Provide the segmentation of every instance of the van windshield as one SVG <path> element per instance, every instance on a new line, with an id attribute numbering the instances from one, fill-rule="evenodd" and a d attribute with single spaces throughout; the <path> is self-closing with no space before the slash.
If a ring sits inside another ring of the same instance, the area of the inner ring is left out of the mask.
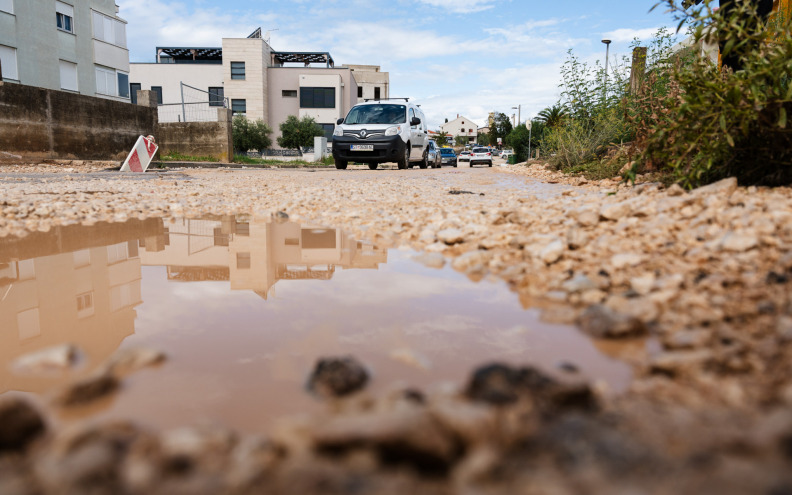
<path id="1" fill-rule="evenodd" d="M 393 104 L 378 104 L 376 105 L 362 105 L 352 108 L 344 121 L 344 124 L 398 124 L 406 122 L 406 106 Z"/>

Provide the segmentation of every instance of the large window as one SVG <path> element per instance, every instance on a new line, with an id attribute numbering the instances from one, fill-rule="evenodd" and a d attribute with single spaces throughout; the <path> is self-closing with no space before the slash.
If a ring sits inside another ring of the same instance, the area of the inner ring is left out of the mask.
<path id="1" fill-rule="evenodd" d="M 230 62 L 231 74 L 231 80 L 245 80 L 245 62 L 234 62 Z"/>
<path id="2" fill-rule="evenodd" d="M 152 86 L 151 89 L 156 95 L 158 105 L 162 105 L 163 103 L 163 90 L 161 86 Z"/>
<path id="3" fill-rule="evenodd" d="M 92 12 L 94 35 L 95 39 L 126 48 L 126 41 L 125 24 L 111 17 L 106 16 L 98 12 L 94 11 Z"/>
<path id="4" fill-rule="evenodd" d="M 18 80 L 19 78 L 17 68 L 17 57 L 16 48 L 0 45 L 0 68 L 2 79 Z"/>
<path id="5" fill-rule="evenodd" d="M 60 85 L 61 89 L 72 91 L 78 91 L 77 64 L 67 61 L 61 60 L 59 61 L 60 79 Z"/>
<path id="6" fill-rule="evenodd" d="M 129 98 L 130 96 L 129 78 L 128 74 L 117 70 L 118 95 L 119 96 L 125 98 Z"/>
<path id="7" fill-rule="evenodd" d="M 296 98 L 297 96 L 297 90 L 282 90 L 282 97 L 292 97 Z"/>
<path id="8" fill-rule="evenodd" d="M 123 72 L 108 68 L 97 66 L 95 68 L 96 73 L 97 87 L 96 91 L 98 94 L 128 98 L 130 94 L 128 74 Z"/>
<path id="9" fill-rule="evenodd" d="M 335 88 L 315 87 L 300 87 L 300 108 L 335 108 Z"/>
<path id="10" fill-rule="evenodd" d="M 381 91 L 380 87 L 375 87 L 374 90 L 374 99 L 375 99 L 379 100 L 381 97 Z"/>
<path id="11" fill-rule="evenodd" d="M 56 24 L 58 29 L 72 33 L 74 32 L 73 25 L 73 19 L 74 15 L 72 6 L 56 0 Z"/>
<path id="12" fill-rule="evenodd" d="M 142 88 L 142 84 L 140 83 L 130 83 L 130 97 L 131 103 L 136 104 L 138 103 L 137 96 L 137 91 L 141 90 Z"/>
<path id="13" fill-rule="evenodd" d="M 216 106 L 220 107 L 224 106 L 224 87 L 208 87 L 209 99 L 209 106 Z"/>
<path id="14" fill-rule="evenodd" d="M 232 99 L 231 106 L 232 111 L 232 115 L 238 115 L 236 114 L 246 115 L 246 99 Z"/>
<path id="15" fill-rule="evenodd" d="M 13 1 L 15 0 L 0 0 L 0 11 L 3 11 L 12 14 L 14 13 L 14 6 Z"/>

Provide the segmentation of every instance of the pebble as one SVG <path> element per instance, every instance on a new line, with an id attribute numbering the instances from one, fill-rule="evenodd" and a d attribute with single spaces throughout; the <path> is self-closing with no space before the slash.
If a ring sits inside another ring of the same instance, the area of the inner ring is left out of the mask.
<path id="1" fill-rule="evenodd" d="M 368 381 L 369 375 L 364 366 L 352 357 L 330 357 L 319 359 L 308 381 L 308 389 L 320 397 L 340 397 L 348 395 L 363 389 Z"/>

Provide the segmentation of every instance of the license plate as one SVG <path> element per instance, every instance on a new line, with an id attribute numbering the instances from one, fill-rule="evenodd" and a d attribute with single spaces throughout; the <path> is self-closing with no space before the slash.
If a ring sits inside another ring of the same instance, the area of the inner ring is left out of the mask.
<path id="1" fill-rule="evenodd" d="M 372 151 L 374 150 L 374 146 L 372 145 L 350 145 L 350 150 L 353 151 Z"/>

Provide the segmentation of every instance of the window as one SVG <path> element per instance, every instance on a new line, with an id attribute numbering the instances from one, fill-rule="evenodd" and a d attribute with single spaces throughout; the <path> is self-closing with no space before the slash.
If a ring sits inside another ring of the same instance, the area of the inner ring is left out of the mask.
<path id="1" fill-rule="evenodd" d="M 126 242 L 107 246 L 108 265 L 120 262 L 129 259 L 128 244 Z"/>
<path id="2" fill-rule="evenodd" d="M 220 107 L 224 106 L 224 87 L 208 87 L 209 99 L 209 106 L 216 106 Z"/>
<path id="3" fill-rule="evenodd" d="M 15 48 L 0 45 L 0 68 L 2 79 L 18 80 L 19 78 L 17 68 L 17 57 Z"/>
<path id="4" fill-rule="evenodd" d="M 127 73 L 117 71 L 118 95 L 119 97 L 128 98 L 130 97 L 129 77 Z"/>
<path id="5" fill-rule="evenodd" d="M 0 0 L 0 11 L 3 11 L 12 14 L 14 13 L 13 2 L 13 0 Z"/>
<path id="6" fill-rule="evenodd" d="M 335 108 L 335 88 L 315 87 L 300 87 L 300 108 Z"/>
<path id="7" fill-rule="evenodd" d="M 164 104 L 163 103 L 163 91 L 161 86 L 152 86 L 151 89 L 156 95 L 157 97 L 157 103 L 160 105 Z"/>
<path id="8" fill-rule="evenodd" d="M 231 74 L 231 80 L 245 80 L 245 62 L 230 62 Z"/>
<path id="9" fill-rule="evenodd" d="M 77 314 L 78 318 L 83 318 L 94 315 L 93 292 L 87 292 L 82 294 L 77 295 L 76 299 L 77 309 Z"/>
<path id="10" fill-rule="evenodd" d="M 77 70 L 77 64 L 67 61 L 61 60 L 59 61 L 60 77 L 60 85 L 61 89 L 72 91 L 78 91 Z"/>
<path id="11" fill-rule="evenodd" d="M 130 95 L 131 103 L 136 104 L 137 104 L 138 100 L 137 99 L 137 91 L 138 91 L 142 89 L 142 87 L 141 83 L 130 83 Z"/>
<path id="12" fill-rule="evenodd" d="M 74 267 L 77 268 L 89 266 L 91 261 L 90 249 L 85 249 L 83 250 L 73 252 L 74 263 Z"/>
<path id="13" fill-rule="evenodd" d="M 282 90 L 282 97 L 297 97 L 297 90 Z"/>
<path id="14" fill-rule="evenodd" d="M 251 253 L 240 253 L 242 252 L 236 254 L 237 262 L 237 269 L 251 269 Z"/>
<path id="15" fill-rule="evenodd" d="M 73 33 L 73 20 L 74 14 L 72 6 L 56 0 L 56 24 L 58 29 L 68 32 Z"/>
<path id="16" fill-rule="evenodd" d="M 29 259 L 27 260 L 21 260 L 17 263 L 17 267 L 18 279 L 21 281 L 27 280 L 31 280 L 36 278 L 35 263 L 33 259 Z"/>
<path id="17" fill-rule="evenodd" d="M 126 48 L 126 41 L 125 24 L 111 17 L 106 16 L 93 10 L 92 14 L 93 22 L 94 38 L 98 40 Z"/>
<path id="18" fill-rule="evenodd" d="M 117 88 L 116 74 L 115 70 L 97 66 L 95 67 L 97 86 L 96 93 L 111 96 L 117 96 L 118 93 Z"/>
<path id="19" fill-rule="evenodd" d="M 232 99 L 231 107 L 232 111 L 232 115 L 238 115 L 236 114 L 245 115 L 246 113 L 246 99 Z"/>
<path id="20" fill-rule="evenodd" d="M 374 90 L 374 99 L 379 99 L 381 98 L 381 94 L 380 87 L 375 87 Z"/>
<path id="21" fill-rule="evenodd" d="M 358 86 L 357 90 L 357 94 L 358 98 L 362 98 L 363 96 L 363 90 L 362 86 Z"/>

